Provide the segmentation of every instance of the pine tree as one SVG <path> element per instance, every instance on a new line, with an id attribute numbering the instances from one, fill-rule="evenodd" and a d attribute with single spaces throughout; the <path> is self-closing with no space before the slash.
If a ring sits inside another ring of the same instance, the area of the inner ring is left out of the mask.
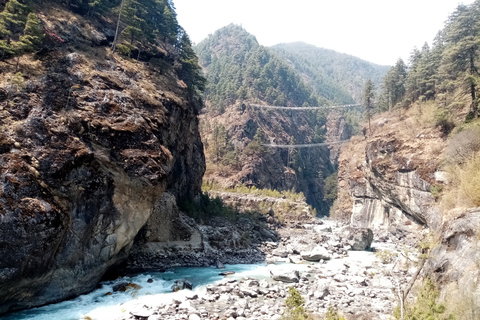
<path id="1" fill-rule="evenodd" d="M 121 22 L 121 17 L 122 15 L 125 2 L 125 0 L 121 0 L 117 21 L 116 30 L 113 43 L 111 48 L 112 52 L 115 52 L 118 41 L 119 30 Z"/>
<path id="2" fill-rule="evenodd" d="M 198 59 L 192 47 L 192 45 L 188 36 L 184 31 L 181 40 L 180 49 L 181 51 L 180 56 L 181 68 L 179 72 L 179 76 L 187 85 L 191 90 L 197 90 L 201 91 L 205 90 L 206 79 L 202 76 L 202 71 L 198 63 Z"/>
<path id="3" fill-rule="evenodd" d="M 221 123 L 220 125 L 216 125 L 213 130 L 212 137 L 213 142 L 212 143 L 212 153 L 214 156 L 213 162 L 215 163 L 219 163 L 223 158 L 227 151 L 228 141 L 228 136 L 225 128 Z"/>
<path id="4" fill-rule="evenodd" d="M 30 11 L 28 6 L 19 2 L 18 0 L 9 0 L 6 4 L 4 10 L 0 14 L 0 36 L 5 36 L 9 36 L 13 34 L 21 32 L 24 26 L 26 21 L 27 15 Z"/>
<path id="5" fill-rule="evenodd" d="M 372 114 L 374 107 L 374 85 L 372 81 L 368 80 L 365 85 L 362 99 L 362 103 L 365 110 L 366 118 L 368 119 L 369 129 L 370 135 L 371 133 L 371 120 Z"/>
<path id="6" fill-rule="evenodd" d="M 24 31 L 24 36 L 20 36 L 20 41 L 28 44 L 27 50 L 32 51 L 39 45 L 45 36 L 43 31 L 42 24 L 41 20 L 37 16 L 37 15 L 33 13 L 29 13 L 25 26 Z"/>
<path id="7" fill-rule="evenodd" d="M 389 70 L 384 79 L 382 86 L 382 110 L 391 110 L 397 103 L 401 102 L 404 97 L 405 93 L 405 81 L 407 73 L 407 68 L 405 64 L 402 59 L 399 59 L 395 65 Z"/>
<path id="8" fill-rule="evenodd" d="M 420 66 L 422 57 L 422 53 L 416 48 L 414 48 L 410 56 L 409 65 L 409 71 L 405 80 L 405 85 L 406 95 L 410 102 L 414 102 L 419 98 L 420 94 L 420 81 L 421 76 L 420 71 Z"/>
<path id="9" fill-rule="evenodd" d="M 476 94 L 479 74 L 476 64 L 476 60 L 480 52 L 480 1 L 475 1 L 471 7 L 460 5 L 455 12 L 451 15 L 447 24 L 445 36 L 446 46 L 444 54 L 444 60 L 447 69 L 454 77 L 461 78 L 461 74 L 465 74 L 463 82 L 467 85 L 469 93 L 471 97 L 471 110 L 475 118 L 478 117 L 478 102 Z"/>
<path id="10" fill-rule="evenodd" d="M 122 21 L 126 23 L 127 27 L 123 30 L 121 34 L 126 37 L 131 46 L 134 42 L 134 41 L 138 39 L 143 32 L 142 28 L 145 24 L 145 19 L 144 21 L 143 16 L 146 12 L 146 11 L 141 1 L 135 0 L 125 0 Z"/>
<path id="11" fill-rule="evenodd" d="M 164 6 L 163 14 L 162 33 L 163 31 L 165 41 L 169 41 L 171 43 L 175 43 L 177 39 L 178 32 L 178 28 L 179 28 L 175 13 L 171 9 L 168 4 Z"/>

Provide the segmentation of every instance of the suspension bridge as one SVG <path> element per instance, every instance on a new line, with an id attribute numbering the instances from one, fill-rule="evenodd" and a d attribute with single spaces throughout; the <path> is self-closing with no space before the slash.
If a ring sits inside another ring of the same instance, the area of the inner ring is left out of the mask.
<path id="1" fill-rule="evenodd" d="M 333 109 L 352 108 L 356 108 L 363 106 L 360 104 L 353 104 L 341 105 L 325 106 L 303 107 L 294 107 L 274 106 L 270 105 L 250 104 L 244 104 L 247 106 L 255 108 L 271 109 L 280 110 L 308 111 L 312 110 Z M 347 142 L 351 140 L 341 140 L 341 141 L 307 144 L 297 144 L 293 145 L 275 144 L 263 144 L 263 146 L 271 148 L 293 149 L 302 148 L 310 148 L 326 146 L 342 144 Z"/>
<path id="2" fill-rule="evenodd" d="M 340 141 L 323 143 L 305 144 L 288 145 L 272 144 L 264 144 L 262 145 L 266 147 L 277 148 L 289 149 L 302 148 L 310 148 L 324 146 L 342 144 L 347 142 L 351 140 L 342 140 Z"/>
<path id="3" fill-rule="evenodd" d="M 293 107 L 273 106 L 269 105 L 249 104 L 245 104 L 248 106 L 258 108 L 268 109 L 287 110 L 303 111 L 310 110 L 332 109 L 349 108 L 363 107 L 362 106 L 361 104 L 336 105 L 334 106 L 325 106 L 303 107 Z"/>

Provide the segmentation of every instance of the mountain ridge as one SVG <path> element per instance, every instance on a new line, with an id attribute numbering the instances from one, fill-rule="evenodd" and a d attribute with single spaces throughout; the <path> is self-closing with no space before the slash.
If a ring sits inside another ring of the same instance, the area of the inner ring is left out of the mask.
<path id="1" fill-rule="evenodd" d="M 293 66 L 314 89 L 316 93 L 339 102 L 348 103 L 361 101 L 362 92 L 365 82 L 370 79 L 377 87 L 390 67 L 376 64 L 357 57 L 330 49 L 322 48 L 303 42 L 293 42 L 291 43 L 281 43 L 271 47 L 277 54 L 281 56 Z M 323 86 L 325 86 L 338 95 L 338 97 L 332 96 Z"/>

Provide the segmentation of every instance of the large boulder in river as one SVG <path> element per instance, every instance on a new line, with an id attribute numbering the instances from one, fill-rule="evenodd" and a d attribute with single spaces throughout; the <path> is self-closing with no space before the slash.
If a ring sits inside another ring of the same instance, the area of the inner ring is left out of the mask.
<path id="1" fill-rule="evenodd" d="M 351 246 L 351 250 L 356 251 L 362 251 L 370 249 L 371 245 L 373 241 L 373 231 L 368 228 L 360 228 L 346 227 L 341 230 L 341 237 L 343 242 Z"/>
<path id="2" fill-rule="evenodd" d="M 192 284 L 189 280 L 183 279 L 179 280 L 176 280 L 172 286 L 172 292 L 176 292 L 180 290 L 187 289 L 193 289 L 193 285 Z"/>
<path id="3" fill-rule="evenodd" d="M 313 249 L 314 250 L 301 252 L 301 257 L 305 260 L 310 261 L 317 262 L 321 260 L 330 260 L 331 256 L 329 252 L 324 248 L 320 246 L 318 246 Z"/>
<path id="4" fill-rule="evenodd" d="M 298 283 L 300 278 L 300 276 L 299 271 L 295 270 L 288 271 L 282 270 L 277 270 L 273 271 L 270 271 L 271 277 L 273 280 L 288 283 Z"/>

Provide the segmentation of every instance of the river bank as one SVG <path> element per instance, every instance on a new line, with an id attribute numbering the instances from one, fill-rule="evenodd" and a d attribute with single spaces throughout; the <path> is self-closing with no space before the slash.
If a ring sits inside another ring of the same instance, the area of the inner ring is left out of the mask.
<path id="1" fill-rule="evenodd" d="M 297 288 L 306 301 L 305 308 L 311 312 L 322 316 L 330 305 L 339 310 L 349 319 L 390 319 L 393 309 L 396 305 L 395 292 L 397 284 L 403 285 L 409 282 L 416 271 L 415 262 L 417 258 L 414 247 L 417 240 L 410 234 L 405 233 L 398 229 L 379 232 L 375 235 L 369 250 L 351 251 L 352 247 L 359 244 L 369 247 L 367 243 L 368 231 L 363 237 L 363 230 L 356 228 L 354 237 L 350 236 L 351 229 L 334 221 L 326 220 L 318 220 L 314 223 L 295 228 L 283 228 L 278 230 L 281 238 L 279 242 L 265 242 L 261 249 L 264 253 L 269 264 L 245 277 L 230 275 L 215 283 L 194 291 L 187 290 L 183 295 L 178 295 L 160 303 L 153 298 L 149 298 L 146 304 L 141 299 L 124 305 L 125 315 L 111 319 L 146 319 L 150 320 L 175 319 L 279 319 L 284 312 L 287 293 L 290 286 Z M 311 252 L 327 255 L 316 263 L 305 259 L 316 260 Z"/>
<path id="2" fill-rule="evenodd" d="M 311 313 L 321 315 L 331 306 L 339 310 L 349 319 L 389 319 L 397 303 L 395 297 L 397 284 L 404 285 L 410 281 L 415 272 L 416 251 L 414 247 L 417 240 L 411 234 L 398 229 L 376 232 L 371 240 L 367 229 L 351 229 L 335 221 L 314 219 L 312 224 L 286 226 L 277 230 L 280 239 L 276 242 L 266 241 L 260 247 L 266 261 L 253 265 L 226 265 L 225 270 L 214 267 L 172 269 L 164 273 L 144 273 L 134 278 L 123 278 L 104 283 L 91 302 L 98 302 L 98 307 L 81 310 L 69 315 L 72 319 L 132 320 L 215 319 L 280 319 L 284 309 L 289 286 L 295 287 L 306 300 L 305 308 Z M 175 280 L 184 280 L 193 284 L 193 290 L 186 289 L 171 293 L 171 287 Z M 7 317 L 8 320 L 23 319 L 43 319 L 39 313 L 36 318 Z M 236 273 L 221 277 L 219 273 L 232 270 Z M 122 282 L 127 284 L 123 290 L 114 291 L 115 286 L 120 287 Z M 222 262 L 218 260 L 218 266 L 222 267 Z M 351 248 L 364 249 L 355 251 Z"/>

